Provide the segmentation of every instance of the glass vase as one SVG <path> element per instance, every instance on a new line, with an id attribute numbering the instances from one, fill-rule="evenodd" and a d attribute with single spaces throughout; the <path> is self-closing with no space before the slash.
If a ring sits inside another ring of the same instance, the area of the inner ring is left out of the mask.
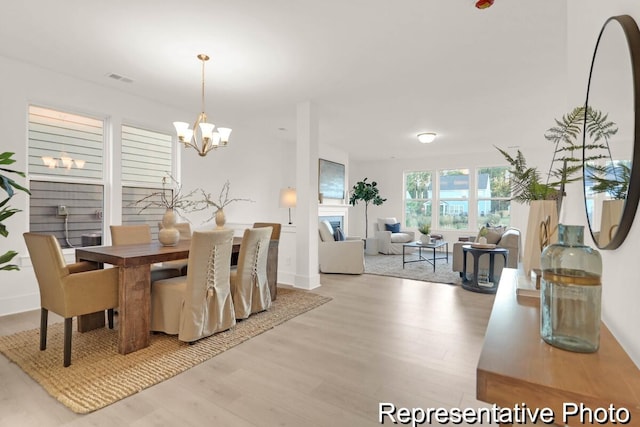
<path id="1" fill-rule="evenodd" d="M 556 347 L 571 351 L 587 353 L 598 351 L 599 345 L 601 310 L 601 284 L 602 264 L 600 252 L 584 244 L 584 226 L 558 224 L 558 242 L 546 247 L 541 255 L 541 263 L 542 277 L 540 289 L 541 327 L 541 336 L 545 342 Z"/>

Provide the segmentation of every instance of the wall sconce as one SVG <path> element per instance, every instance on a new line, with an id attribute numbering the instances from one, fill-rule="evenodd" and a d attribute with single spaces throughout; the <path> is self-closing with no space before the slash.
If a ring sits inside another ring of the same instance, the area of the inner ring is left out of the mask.
<path id="1" fill-rule="evenodd" d="M 295 188 L 289 188 L 281 189 L 280 194 L 280 208 L 289 208 L 289 224 L 292 224 L 291 215 L 291 208 L 296 207 L 297 197 Z"/>

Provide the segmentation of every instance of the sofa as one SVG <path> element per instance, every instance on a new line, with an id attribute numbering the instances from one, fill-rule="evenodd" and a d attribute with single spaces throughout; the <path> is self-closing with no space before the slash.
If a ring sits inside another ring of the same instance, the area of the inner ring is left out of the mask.
<path id="1" fill-rule="evenodd" d="M 497 247 L 509 249 L 508 259 L 506 267 L 517 269 L 521 251 L 521 234 L 520 230 L 510 227 L 487 227 L 488 234 L 486 236 L 487 244 L 495 244 Z M 469 242 L 454 242 L 453 249 L 452 270 L 458 272 L 462 275 L 464 266 L 463 251 L 462 246 L 467 245 L 476 240 L 473 236 Z M 495 257 L 494 276 L 499 277 L 503 268 L 505 267 L 503 257 L 499 256 Z M 484 255 L 479 258 L 479 268 L 489 270 L 489 256 Z M 473 256 L 467 253 L 467 274 L 473 273 Z"/>
<path id="2" fill-rule="evenodd" d="M 357 274 L 363 274 L 365 262 L 364 253 L 364 240 L 359 237 L 348 237 L 342 236 L 340 232 L 336 232 L 328 221 L 321 221 L 319 225 L 319 272 L 324 273 Z"/>
<path id="3" fill-rule="evenodd" d="M 403 254 L 403 244 L 409 243 L 415 241 L 415 231 L 399 230 L 400 224 L 395 217 L 389 217 L 387 218 L 378 218 L 374 225 L 374 236 L 377 241 L 378 252 L 382 254 Z"/>

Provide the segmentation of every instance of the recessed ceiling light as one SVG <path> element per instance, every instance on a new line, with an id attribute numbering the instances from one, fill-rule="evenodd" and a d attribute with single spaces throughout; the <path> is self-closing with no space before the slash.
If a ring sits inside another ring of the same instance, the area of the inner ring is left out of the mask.
<path id="1" fill-rule="evenodd" d="M 434 141 L 436 136 L 436 133 L 430 132 L 426 133 L 421 133 L 417 135 L 419 142 L 423 143 L 430 143 Z"/>

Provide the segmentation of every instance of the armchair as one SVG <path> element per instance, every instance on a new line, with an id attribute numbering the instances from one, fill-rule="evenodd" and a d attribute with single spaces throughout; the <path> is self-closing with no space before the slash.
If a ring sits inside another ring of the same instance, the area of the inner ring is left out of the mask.
<path id="1" fill-rule="evenodd" d="M 391 217 L 389 218 L 379 218 L 374 225 L 375 238 L 377 239 L 378 247 L 378 252 L 384 254 L 402 254 L 403 244 L 415 241 L 415 232 L 406 230 L 391 231 L 387 230 L 386 224 L 393 225 L 398 223 L 396 218 Z"/>
<path id="2" fill-rule="evenodd" d="M 31 233 L 27 232 L 23 234 L 40 290 L 41 312 L 40 335 L 40 350 L 46 350 L 47 338 L 48 312 L 52 311 L 64 318 L 64 332 L 63 367 L 69 367 L 71 362 L 72 324 L 73 317 L 100 312 L 108 309 L 108 327 L 113 330 L 113 310 L 118 304 L 119 277 L 117 268 L 103 269 L 96 269 L 93 264 L 86 262 L 80 262 L 72 264 L 66 264 L 59 244 L 55 236 L 51 235 Z"/>
<path id="3" fill-rule="evenodd" d="M 364 241 L 359 237 L 346 237 L 345 240 L 336 241 L 334 237 L 334 230 L 328 221 L 322 221 L 319 225 L 319 271 L 322 273 L 364 274 Z"/>
<path id="4" fill-rule="evenodd" d="M 509 249 L 508 259 L 506 268 L 518 268 L 518 264 L 520 256 L 521 235 L 520 230 L 513 228 L 507 228 L 506 230 L 490 229 L 487 239 L 487 243 L 494 244 L 498 247 Z M 452 270 L 458 272 L 462 275 L 464 264 L 463 251 L 462 246 L 472 243 L 470 242 L 455 242 L 453 246 L 453 251 Z M 500 275 L 502 270 L 505 266 L 502 257 L 495 257 L 494 273 L 496 277 Z M 479 268 L 488 270 L 489 266 L 489 257 L 484 255 L 479 258 Z M 467 274 L 473 273 L 473 259 L 471 255 L 467 253 Z"/>

